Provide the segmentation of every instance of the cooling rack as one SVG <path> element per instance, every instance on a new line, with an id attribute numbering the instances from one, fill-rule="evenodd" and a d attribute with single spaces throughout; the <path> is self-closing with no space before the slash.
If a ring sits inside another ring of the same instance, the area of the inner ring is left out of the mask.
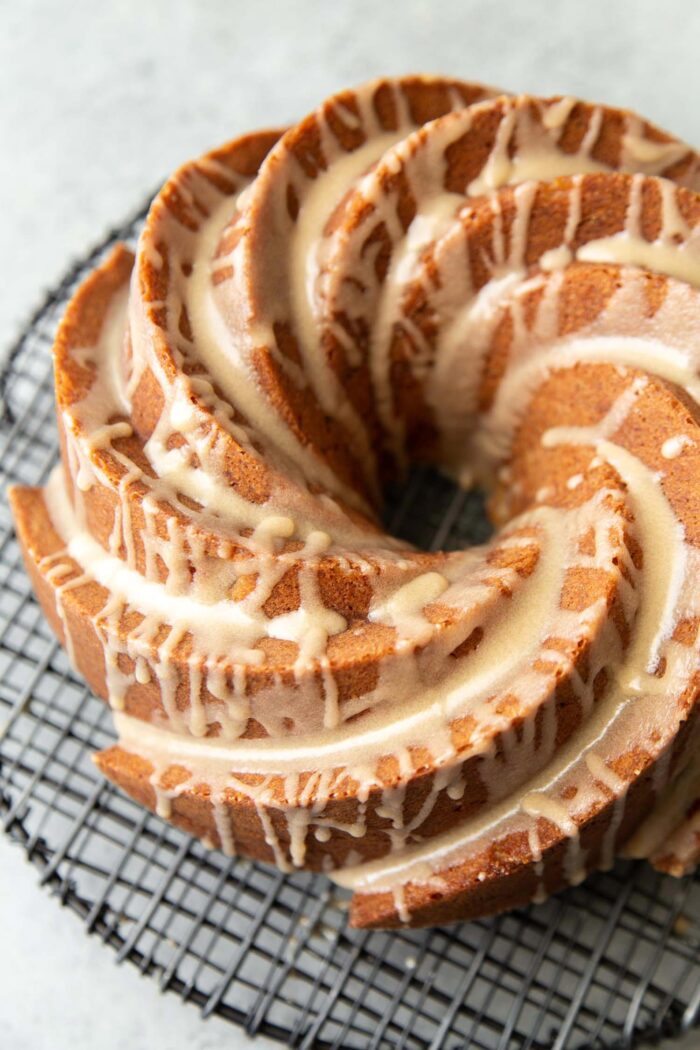
<path id="1" fill-rule="evenodd" d="M 0 822 L 41 872 L 41 881 L 76 914 L 83 928 L 153 979 L 155 986 L 198 1004 L 204 1016 L 216 1013 L 251 1034 L 263 1032 L 289 1046 L 385 1050 L 471 1047 L 486 1050 L 612 1050 L 679 1033 L 700 1023 L 700 879 L 671 880 L 640 864 L 624 863 L 543 904 L 493 919 L 441 929 L 392 933 L 351 931 L 346 925 L 347 899 L 324 878 L 301 873 L 286 877 L 266 866 L 220 856 L 141 809 L 101 778 L 91 761 L 92 751 L 113 741 L 109 712 L 76 677 L 42 617 L 23 569 L 7 505 L 0 501 Z M 133 241 L 146 210 L 142 208 L 73 268 L 43 302 L 8 355 L 1 378 L 0 463 L 3 484 L 44 482 L 57 456 L 50 350 L 55 327 L 75 286 L 117 239 Z M 455 547 L 483 539 L 489 530 L 478 494 L 458 492 L 442 476 L 423 470 L 391 499 L 390 528 L 425 548 Z"/>

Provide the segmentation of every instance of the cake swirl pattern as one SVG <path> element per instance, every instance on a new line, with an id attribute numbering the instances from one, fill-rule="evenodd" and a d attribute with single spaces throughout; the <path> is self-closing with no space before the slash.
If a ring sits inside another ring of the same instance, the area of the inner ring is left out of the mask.
<path id="1" fill-rule="evenodd" d="M 62 462 L 44 489 L 16 488 L 11 495 L 20 539 L 38 597 L 77 669 L 112 707 L 120 742 L 95 757 L 104 773 L 142 803 L 226 852 L 325 872 L 354 890 L 351 921 L 364 926 L 420 925 L 472 917 L 536 900 L 609 864 L 622 847 L 677 875 L 691 869 L 700 851 L 697 706 L 700 557 L 700 160 L 694 151 L 631 113 L 563 98 L 512 97 L 451 79 L 380 80 L 333 97 L 293 129 L 245 136 L 176 172 L 153 203 L 135 255 L 119 247 L 79 289 L 60 328 L 54 351 Z M 496 533 L 489 543 L 460 552 L 418 552 L 382 530 L 381 487 L 420 460 L 437 463 L 468 485 L 474 478 L 489 488 Z"/>

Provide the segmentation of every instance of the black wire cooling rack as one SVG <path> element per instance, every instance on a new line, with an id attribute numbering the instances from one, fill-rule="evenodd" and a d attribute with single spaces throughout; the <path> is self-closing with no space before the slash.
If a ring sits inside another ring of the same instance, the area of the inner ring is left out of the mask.
<path id="1" fill-rule="evenodd" d="M 74 674 L 42 616 L 23 569 L 6 501 L 0 505 L 0 714 L 0 821 L 41 872 L 41 881 L 80 918 L 85 928 L 166 989 L 253 1033 L 264 1032 L 290 1046 L 349 1048 L 449 1048 L 589 1050 L 632 1046 L 689 1029 L 700 1021 L 700 879 L 666 879 L 643 865 L 625 863 L 546 903 L 493 919 L 442 929 L 393 933 L 351 931 L 346 924 L 346 898 L 325 879 L 304 874 L 284 876 L 265 866 L 208 852 L 198 842 L 163 823 L 103 781 L 91 761 L 92 751 L 113 741 L 109 712 Z M 3 483 L 43 483 L 57 457 L 50 350 L 56 325 L 76 284 L 117 239 L 133 240 L 146 210 L 142 209 L 71 270 L 39 308 L 8 357 L 1 380 L 0 459 Z M 484 538 L 485 520 L 479 498 L 459 492 L 435 473 L 416 474 L 393 503 L 389 526 L 423 547 L 459 546 Z"/>

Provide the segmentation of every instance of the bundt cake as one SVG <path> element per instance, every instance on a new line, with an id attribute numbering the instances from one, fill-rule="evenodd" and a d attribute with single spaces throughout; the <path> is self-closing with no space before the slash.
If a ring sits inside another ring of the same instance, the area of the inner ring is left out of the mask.
<path id="1" fill-rule="evenodd" d="M 515 97 L 447 78 L 383 79 L 335 96 L 291 130 L 250 134 L 178 170 L 154 200 L 135 254 L 119 246 L 76 292 L 55 339 L 55 368 L 61 463 L 45 487 L 11 492 L 17 530 L 37 596 L 78 671 L 112 707 L 119 743 L 95 756 L 103 773 L 140 802 L 217 848 L 290 868 L 320 870 L 354 891 L 350 918 L 357 926 L 425 925 L 479 916 L 536 900 L 609 865 L 623 848 L 677 874 L 692 867 L 700 847 L 697 699 L 700 667 L 700 160 L 692 149 L 629 112 L 566 98 Z M 387 534 L 381 523 L 381 492 L 418 461 L 435 463 L 468 487 L 476 481 L 489 491 L 494 538 L 469 550 L 423 552 Z"/>

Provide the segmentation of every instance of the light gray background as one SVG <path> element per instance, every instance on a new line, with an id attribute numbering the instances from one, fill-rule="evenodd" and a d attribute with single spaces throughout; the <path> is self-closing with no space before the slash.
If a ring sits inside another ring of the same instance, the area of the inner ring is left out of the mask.
<path id="1" fill-rule="evenodd" d="M 44 289 L 56 280 L 69 262 L 135 206 L 175 165 L 204 149 L 255 125 L 278 125 L 301 116 L 331 91 L 379 73 L 419 71 L 446 72 L 522 91 L 573 94 L 632 107 L 693 142 L 700 145 L 700 0 L 385 0 L 181 0 L 0 0 L 0 232 L 4 276 L 0 298 L 0 350 L 5 348 Z M 180 1050 L 209 1050 L 250 1045 L 237 1031 L 215 1019 L 205 1022 L 173 997 L 159 997 L 153 984 L 127 967 L 115 968 L 110 951 L 83 935 L 78 921 L 36 887 L 36 873 L 4 839 L 0 847 L 0 1044 L 4 1050 Z"/>

